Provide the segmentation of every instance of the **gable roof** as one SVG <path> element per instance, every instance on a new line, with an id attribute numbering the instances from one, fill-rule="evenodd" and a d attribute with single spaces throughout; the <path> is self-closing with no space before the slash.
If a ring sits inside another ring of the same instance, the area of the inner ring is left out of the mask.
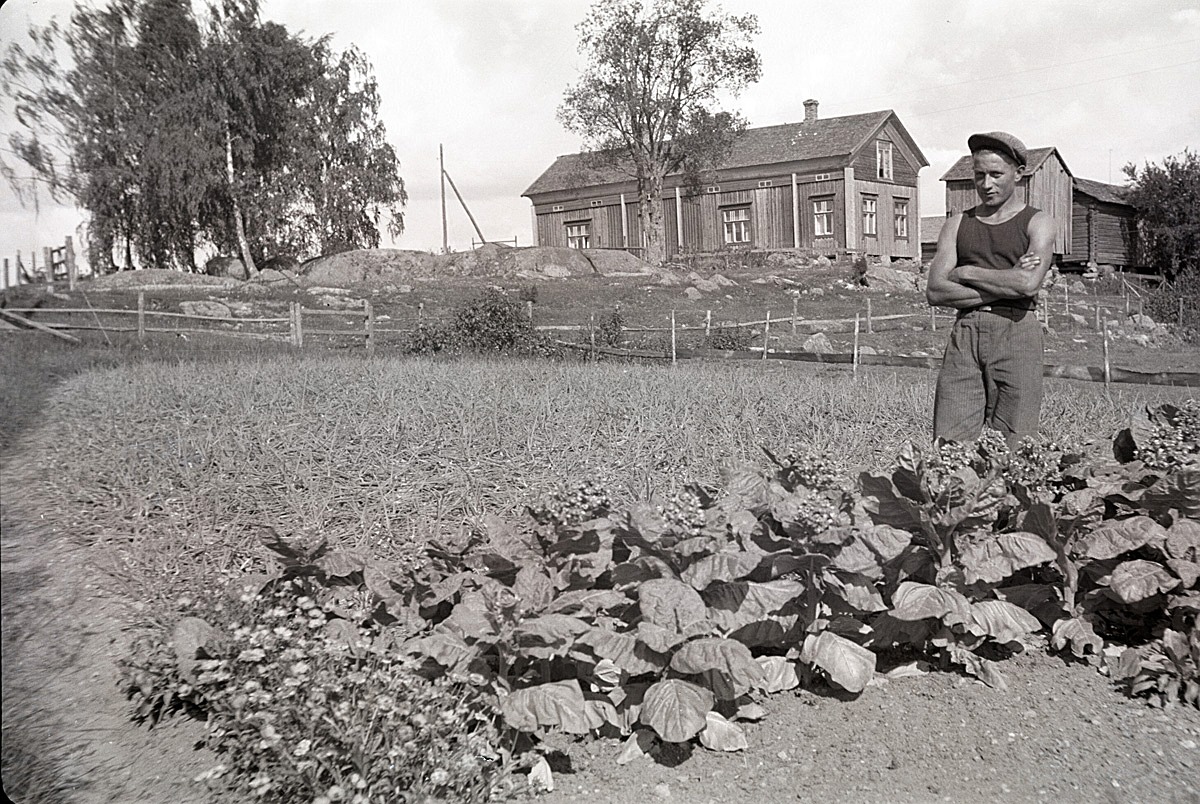
<path id="1" fill-rule="evenodd" d="M 1063 165 L 1069 176 L 1071 172 L 1055 147 L 1029 148 L 1028 153 L 1027 171 L 1031 173 L 1036 171 L 1051 155 L 1055 155 Z M 971 155 L 967 154 L 962 157 L 941 177 L 941 181 L 968 180 L 973 179 L 973 172 L 971 162 Z"/>
<path id="2" fill-rule="evenodd" d="M 889 120 L 893 120 L 922 166 L 929 164 L 891 109 L 869 113 L 747 129 L 737 139 L 729 157 L 720 165 L 719 169 L 739 168 L 802 160 L 849 156 L 871 139 Z M 612 166 L 600 164 L 592 151 L 561 156 L 521 195 L 525 196 L 571 188 L 620 183 L 630 181 L 630 175 Z"/>
<path id="3" fill-rule="evenodd" d="M 1084 193 L 1102 202 L 1125 205 L 1129 205 L 1127 198 L 1129 187 L 1109 184 L 1081 178 L 1073 177 L 1073 186 L 1075 190 Z"/>

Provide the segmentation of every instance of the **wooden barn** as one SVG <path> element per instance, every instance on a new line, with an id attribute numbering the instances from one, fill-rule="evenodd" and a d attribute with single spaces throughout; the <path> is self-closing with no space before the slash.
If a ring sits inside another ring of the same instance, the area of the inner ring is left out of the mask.
<path id="1" fill-rule="evenodd" d="M 1056 225 L 1054 252 L 1061 259 L 1070 254 L 1073 246 L 1072 174 L 1055 147 L 1029 149 L 1027 171 L 1018 183 L 1017 192 L 1025 203 L 1047 212 L 1054 218 Z M 975 206 L 979 200 L 974 186 L 971 158 L 969 154 L 959 159 L 942 178 L 946 185 L 946 203 L 947 217 Z"/>
<path id="2" fill-rule="evenodd" d="M 888 259 L 920 259 L 918 171 L 929 163 L 892 110 L 820 119 L 817 101 L 808 100 L 804 122 L 749 129 L 742 134 L 710 185 L 688 187 L 679 173 L 664 179 L 663 214 L 667 256 L 682 252 L 710 252 L 728 248 L 799 249 L 826 255 L 853 253 Z M 586 248 L 638 248 L 642 246 L 635 182 L 615 166 L 599 166 L 591 154 L 572 154 L 559 157 L 522 195 L 532 201 L 534 243 L 541 245 Z"/>
<path id="3" fill-rule="evenodd" d="M 1066 263 L 1094 266 L 1109 265 L 1123 269 L 1141 268 L 1138 226 L 1136 210 L 1125 201 L 1127 188 L 1076 177 L 1073 182 L 1072 247 Z"/>

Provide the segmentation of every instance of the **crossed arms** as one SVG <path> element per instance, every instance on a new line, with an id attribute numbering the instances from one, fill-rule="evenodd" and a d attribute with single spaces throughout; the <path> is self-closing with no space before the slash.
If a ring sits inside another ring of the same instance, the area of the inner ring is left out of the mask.
<path id="1" fill-rule="evenodd" d="M 940 233 L 936 255 L 931 265 L 927 288 L 927 299 L 931 305 L 963 309 L 1001 300 L 1027 298 L 1036 295 L 1044 281 L 1052 260 L 1054 234 L 1052 218 L 1044 212 L 1038 212 L 1028 223 L 1029 249 L 1012 269 L 999 270 L 970 265 L 958 265 L 956 242 L 962 215 L 958 214 L 949 219 Z"/>

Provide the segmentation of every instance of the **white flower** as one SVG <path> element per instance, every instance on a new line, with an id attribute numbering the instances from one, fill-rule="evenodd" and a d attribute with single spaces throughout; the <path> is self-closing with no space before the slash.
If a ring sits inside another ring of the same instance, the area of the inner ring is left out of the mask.
<path id="1" fill-rule="evenodd" d="M 308 673 L 309 669 L 308 663 L 304 662 L 297 662 L 291 666 L 291 672 L 295 675 L 304 675 Z"/>
<path id="2" fill-rule="evenodd" d="M 332 802 L 342 801 L 345 797 L 345 790 L 339 785 L 335 784 L 328 789 L 325 795 L 328 800 Z"/>
<path id="3" fill-rule="evenodd" d="M 304 739 L 299 742 L 293 752 L 295 756 L 300 757 L 305 756 L 311 748 L 312 742 L 310 739 Z"/>
<path id="4" fill-rule="evenodd" d="M 447 771 L 439 768 L 431 773 L 430 777 L 430 781 L 433 785 L 438 786 L 444 785 L 449 779 L 449 775 Z"/>
<path id="5" fill-rule="evenodd" d="M 265 660 L 265 652 L 264 650 L 257 648 L 243 650 L 238 656 L 238 661 L 247 662 L 259 662 Z"/>

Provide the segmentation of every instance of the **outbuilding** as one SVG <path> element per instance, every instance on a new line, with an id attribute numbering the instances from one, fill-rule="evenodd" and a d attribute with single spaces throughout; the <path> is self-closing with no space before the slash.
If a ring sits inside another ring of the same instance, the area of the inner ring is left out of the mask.
<path id="1" fill-rule="evenodd" d="M 808 100 L 803 122 L 744 130 L 710 184 L 689 187 L 681 173 L 669 174 L 664 180 L 663 207 L 665 250 L 668 257 L 681 252 L 710 252 L 726 249 L 796 249 L 823 255 L 860 254 L 883 259 L 920 259 L 918 173 L 928 162 L 893 110 L 820 119 L 817 100 Z M 600 162 L 593 153 L 562 155 L 522 194 L 532 201 L 534 243 L 538 245 L 639 250 L 643 244 L 637 213 L 637 184 L 618 166 Z"/>
<path id="2" fill-rule="evenodd" d="M 1126 270 L 1142 267 L 1136 209 L 1126 201 L 1129 188 L 1076 177 L 1073 181 L 1072 246 L 1067 262 L 1092 267 L 1107 265 Z"/>

